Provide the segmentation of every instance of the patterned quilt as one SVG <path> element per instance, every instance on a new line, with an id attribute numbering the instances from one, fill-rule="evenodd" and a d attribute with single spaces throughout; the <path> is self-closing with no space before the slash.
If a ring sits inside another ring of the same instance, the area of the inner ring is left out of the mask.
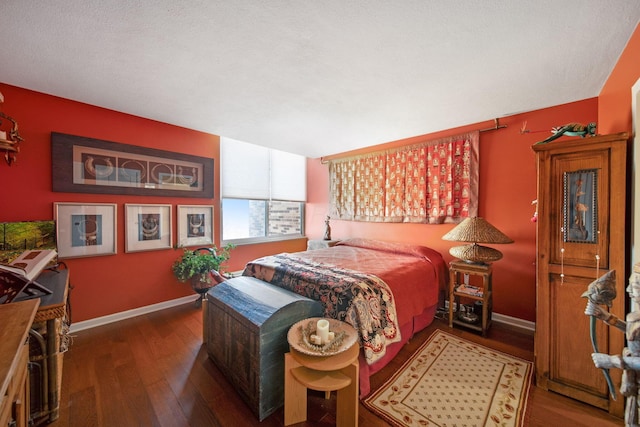
<path id="1" fill-rule="evenodd" d="M 376 276 L 325 264 L 319 264 L 297 257 L 293 254 L 281 254 L 258 259 L 246 265 L 243 275 L 255 277 L 304 296 L 319 301 L 323 304 L 325 317 L 337 319 L 350 324 L 357 330 L 367 363 L 372 365 L 386 354 L 386 346 L 401 339 L 393 294 L 387 284 Z"/>

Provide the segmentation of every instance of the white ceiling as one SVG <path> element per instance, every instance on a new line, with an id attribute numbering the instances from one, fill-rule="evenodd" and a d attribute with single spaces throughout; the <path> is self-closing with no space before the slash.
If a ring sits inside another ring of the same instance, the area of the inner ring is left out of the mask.
<path id="1" fill-rule="evenodd" d="M 217 0 L 0 0 L 0 82 L 206 132 L 313 157 L 328 155 L 363 147 L 597 96 L 640 19 L 640 0 L 465 0 Z"/>

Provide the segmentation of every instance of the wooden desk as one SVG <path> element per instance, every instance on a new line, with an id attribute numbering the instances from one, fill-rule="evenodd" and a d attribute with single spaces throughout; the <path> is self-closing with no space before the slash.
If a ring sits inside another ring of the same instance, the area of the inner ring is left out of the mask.
<path id="1" fill-rule="evenodd" d="M 13 425 L 17 427 L 26 427 L 29 422 L 29 383 L 27 373 L 29 350 L 27 338 L 40 301 L 35 299 L 26 301 L 0 305 L 0 323 L 3 327 L 0 331 L 0 426 Z"/>

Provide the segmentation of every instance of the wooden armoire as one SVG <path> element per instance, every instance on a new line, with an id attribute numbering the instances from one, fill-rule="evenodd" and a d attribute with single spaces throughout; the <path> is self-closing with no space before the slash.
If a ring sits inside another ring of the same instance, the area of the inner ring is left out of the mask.
<path id="1" fill-rule="evenodd" d="M 537 163 L 537 297 L 535 343 L 536 386 L 559 393 L 603 409 L 616 416 L 622 417 L 624 413 L 624 399 L 619 393 L 621 370 L 611 370 L 618 397 L 615 401 L 610 396 L 602 371 L 594 367 L 591 355 L 593 351 L 590 336 L 589 317 L 584 314 L 587 300 L 581 296 L 591 282 L 610 270 L 615 270 L 617 295 L 609 311 L 624 320 L 627 282 L 625 244 L 625 213 L 628 134 L 616 134 L 572 139 L 564 137 L 549 143 L 533 145 Z M 596 339 L 599 353 L 620 354 L 625 344 L 625 336 L 623 332 L 598 321 Z"/>

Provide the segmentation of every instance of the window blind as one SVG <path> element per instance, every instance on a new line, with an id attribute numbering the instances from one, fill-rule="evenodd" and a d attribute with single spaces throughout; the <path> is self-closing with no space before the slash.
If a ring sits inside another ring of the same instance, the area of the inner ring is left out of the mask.
<path id="1" fill-rule="evenodd" d="M 221 192 L 223 198 L 256 199 L 269 200 L 306 201 L 306 157 L 268 148 L 228 138 L 221 137 Z"/>

